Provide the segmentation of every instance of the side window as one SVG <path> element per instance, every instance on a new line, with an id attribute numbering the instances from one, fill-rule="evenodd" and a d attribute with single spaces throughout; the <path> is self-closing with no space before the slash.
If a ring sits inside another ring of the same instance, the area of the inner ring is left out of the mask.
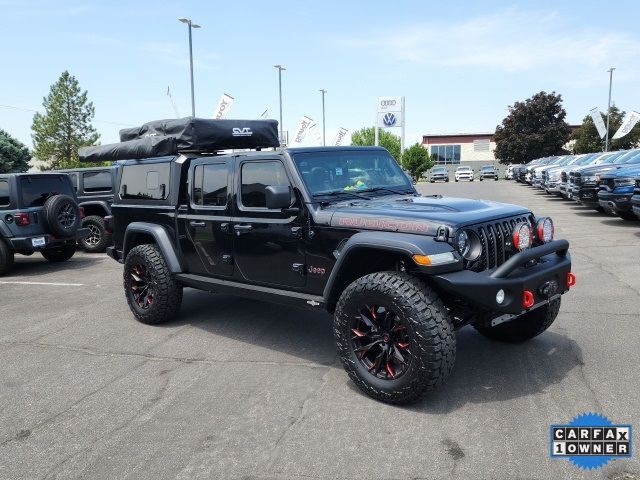
<path id="1" fill-rule="evenodd" d="M 241 179 L 241 202 L 243 206 L 253 208 L 266 208 L 266 199 L 265 190 L 267 186 L 274 185 L 290 185 L 285 169 L 281 162 L 277 161 L 257 161 L 253 162 L 247 162 L 242 164 Z"/>
<path id="2" fill-rule="evenodd" d="M 193 200 L 194 204 L 204 206 L 225 206 L 227 202 L 227 177 L 228 171 L 226 163 L 215 163 L 195 166 L 194 175 L 194 181 Z"/>
<path id="3" fill-rule="evenodd" d="M 1 180 L 0 178 L 0 206 L 7 206 L 10 204 L 9 189 L 8 183 L 7 180 Z"/>
<path id="4" fill-rule="evenodd" d="M 123 168 L 120 189 L 120 197 L 123 199 L 135 199 L 162 200 L 166 199 L 169 193 L 170 172 L 171 164 L 167 162 L 162 163 L 131 165 L 125 165 Z"/>
<path id="5" fill-rule="evenodd" d="M 101 171 L 99 172 L 87 172 L 83 174 L 83 183 L 84 191 L 89 193 L 100 192 L 110 192 L 112 188 L 112 179 L 110 171 Z"/>

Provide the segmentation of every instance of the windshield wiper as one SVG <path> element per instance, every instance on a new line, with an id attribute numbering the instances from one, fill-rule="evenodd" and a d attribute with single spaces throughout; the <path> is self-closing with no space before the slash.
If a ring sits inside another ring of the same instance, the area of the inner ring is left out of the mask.
<path id="1" fill-rule="evenodd" d="M 401 191 L 386 187 L 372 187 L 374 188 L 363 189 L 358 191 L 358 192 L 363 193 L 376 192 L 383 191 L 388 192 L 399 195 L 403 194 L 412 194 L 416 193 L 411 190 L 406 189 Z"/>
<path id="2" fill-rule="evenodd" d="M 350 198 L 355 198 L 365 200 L 370 200 L 370 198 L 366 196 L 350 191 L 337 190 L 324 193 L 317 193 L 312 195 L 315 197 L 334 197 L 342 195 L 346 195 L 352 197 Z M 328 203 L 326 202 L 320 202 L 323 203 Z"/>

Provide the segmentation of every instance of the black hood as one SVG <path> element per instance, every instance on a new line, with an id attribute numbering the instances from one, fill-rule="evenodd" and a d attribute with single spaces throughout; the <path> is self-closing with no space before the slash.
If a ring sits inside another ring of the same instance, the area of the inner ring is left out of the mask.
<path id="1" fill-rule="evenodd" d="M 409 232 L 434 235 L 438 226 L 444 225 L 456 228 L 468 225 L 486 222 L 508 217 L 530 214 L 529 210 L 520 206 L 485 200 L 478 200 L 450 197 L 439 197 L 401 196 L 391 195 L 389 196 L 375 197 L 370 200 L 353 200 L 333 204 L 325 208 L 324 212 L 332 211 L 329 222 L 331 226 L 340 227 Z"/>

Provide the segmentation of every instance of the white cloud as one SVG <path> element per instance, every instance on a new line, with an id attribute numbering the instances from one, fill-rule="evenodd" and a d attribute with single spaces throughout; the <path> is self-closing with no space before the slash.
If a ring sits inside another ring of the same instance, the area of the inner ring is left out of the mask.
<path id="1" fill-rule="evenodd" d="M 544 68 L 577 69 L 587 71 L 623 64 L 629 68 L 640 59 L 640 39 L 633 34 L 598 28 L 569 28 L 562 17 L 556 13 L 526 12 L 511 9 L 463 20 L 442 22 L 428 21 L 414 24 L 368 37 L 376 40 L 349 39 L 345 42 L 353 47 L 365 49 L 373 48 L 399 61 L 438 66 L 475 68 L 508 72 L 519 72 Z"/>

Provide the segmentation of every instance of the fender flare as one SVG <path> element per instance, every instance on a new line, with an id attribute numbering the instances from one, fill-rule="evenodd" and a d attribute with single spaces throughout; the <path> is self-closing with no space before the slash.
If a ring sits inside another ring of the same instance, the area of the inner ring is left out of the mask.
<path id="1" fill-rule="evenodd" d="M 462 269 L 462 259 L 454 250 L 452 246 L 445 242 L 440 242 L 429 236 L 394 232 L 379 232 L 359 232 L 354 235 L 333 253 L 337 259 L 323 292 L 323 296 L 326 302 L 330 303 L 336 294 L 335 290 L 339 276 L 346 262 L 353 253 L 361 249 L 369 249 L 396 253 L 410 257 L 414 255 L 426 255 L 450 252 L 454 251 L 457 261 L 456 263 L 431 267 L 419 267 L 426 273 L 442 273 L 446 271 L 454 271 Z"/>
<path id="2" fill-rule="evenodd" d="M 122 259 L 125 259 L 132 247 L 130 247 L 131 239 L 134 233 L 142 233 L 147 234 L 153 237 L 165 260 L 169 269 L 173 273 L 182 273 L 183 269 L 182 265 L 168 231 L 162 226 L 155 224 L 143 222 L 133 222 L 128 225 L 124 235 Z"/>
<path id="3" fill-rule="evenodd" d="M 97 206 L 101 208 L 106 212 L 103 216 L 108 216 L 112 214 L 110 205 L 106 201 L 102 200 L 89 200 L 91 201 L 86 201 L 80 202 L 77 204 L 81 207 L 90 206 Z"/>

